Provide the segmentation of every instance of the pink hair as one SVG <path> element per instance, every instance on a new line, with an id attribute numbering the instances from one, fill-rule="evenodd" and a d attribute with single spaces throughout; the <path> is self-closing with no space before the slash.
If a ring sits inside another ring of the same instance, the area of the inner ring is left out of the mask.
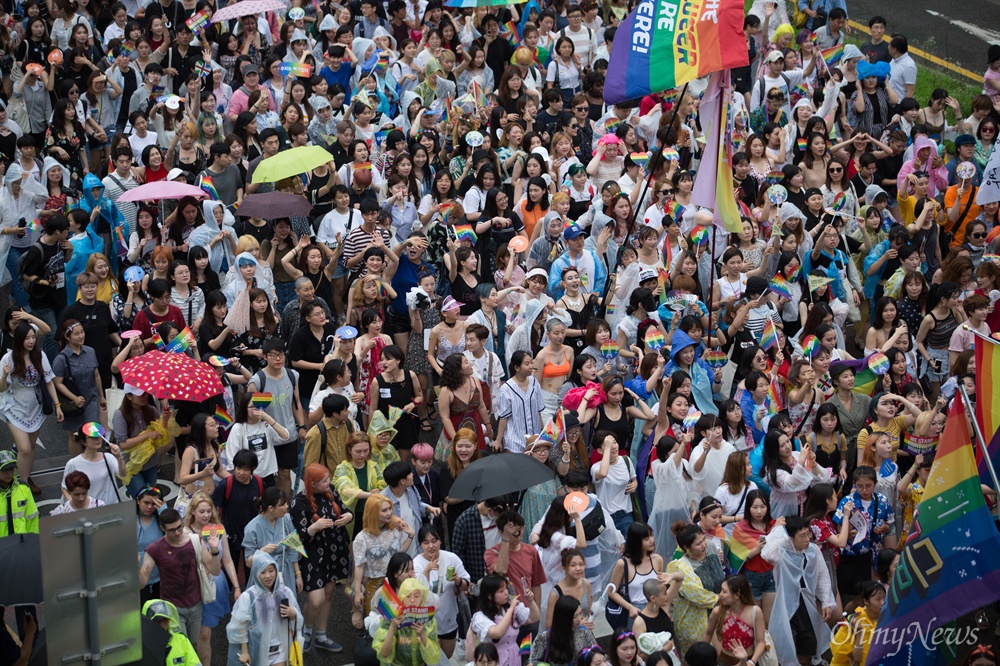
<path id="1" fill-rule="evenodd" d="M 411 449 L 411 456 L 418 460 L 429 460 L 433 458 L 434 454 L 434 449 L 429 444 L 420 442 L 422 443 L 415 444 Z"/>

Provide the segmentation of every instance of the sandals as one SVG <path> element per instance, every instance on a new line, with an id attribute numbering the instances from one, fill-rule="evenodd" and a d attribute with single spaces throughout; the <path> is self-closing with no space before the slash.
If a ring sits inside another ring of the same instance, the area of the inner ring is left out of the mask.
<path id="1" fill-rule="evenodd" d="M 429 432 L 433 431 L 433 425 L 429 417 L 421 419 L 421 432 Z"/>

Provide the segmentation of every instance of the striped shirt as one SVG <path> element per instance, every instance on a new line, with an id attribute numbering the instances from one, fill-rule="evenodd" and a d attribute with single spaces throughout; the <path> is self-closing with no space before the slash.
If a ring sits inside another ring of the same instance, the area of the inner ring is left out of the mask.
<path id="1" fill-rule="evenodd" d="M 529 377 L 527 392 L 523 391 L 514 378 L 504 383 L 499 392 L 496 407 L 496 416 L 507 420 L 503 440 L 504 449 L 516 453 L 523 453 L 526 447 L 526 437 L 540 433 L 542 425 L 540 415 L 545 407 L 539 382 L 533 377 Z"/>

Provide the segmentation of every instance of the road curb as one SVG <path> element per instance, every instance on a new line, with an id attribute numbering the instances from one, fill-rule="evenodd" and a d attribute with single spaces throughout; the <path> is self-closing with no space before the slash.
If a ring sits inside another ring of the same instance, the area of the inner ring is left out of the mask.
<path id="1" fill-rule="evenodd" d="M 982 85 L 982 76 L 960 66 L 954 64 L 932 54 L 911 46 L 907 50 L 911 55 L 920 58 L 945 69 L 953 73 L 960 75 L 974 83 Z M 848 21 L 848 24 L 854 29 L 866 35 L 870 36 L 870 31 L 868 27 L 854 21 Z"/>

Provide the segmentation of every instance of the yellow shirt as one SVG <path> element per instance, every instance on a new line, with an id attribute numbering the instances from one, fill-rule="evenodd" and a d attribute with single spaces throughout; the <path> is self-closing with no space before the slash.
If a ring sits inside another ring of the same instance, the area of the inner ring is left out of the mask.
<path id="1" fill-rule="evenodd" d="M 851 666 L 855 663 L 852 659 L 853 649 L 860 644 L 862 648 L 861 660 L 857 664 L 865 664 L 876 624 L 877 623 L 869 618 L 863 607 L 856 608 L 857 631 L 847 621 L 843 621 L 837 625 L 837 629 L 830 645 L 832 657 L 829 666 Z"/>

